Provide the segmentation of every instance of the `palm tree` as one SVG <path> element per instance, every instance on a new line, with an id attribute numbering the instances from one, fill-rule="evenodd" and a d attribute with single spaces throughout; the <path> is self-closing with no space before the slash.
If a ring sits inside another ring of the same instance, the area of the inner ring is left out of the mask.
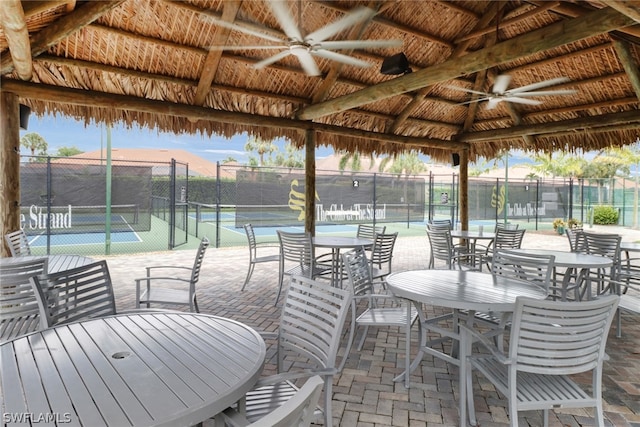
<path id="1" fill-rule="evenodd" d="M 33 132 L 24 135 L 20 140 L 21 146 L 22 146 L 30 150 L 31 155 L 30 162 L 37 161 L 36 156 L 46 156 L 47 154 L 48 145 L 45 139 L 37 133 Z"/>
<path id="2" fill-rule="evenodd" d="M 362 158 L 359 151 L 349 152 L 342 150 L 338 152 L 341 156 L 338 167 L 341 172 L 346 171 L 348 164 L 350 170 L 354 172 L 362 171 Z M 370 164 L 370 170 L 375 163 L 373 154 L 369 154 Z"/>
<path id="3" fill-rule="evenodd" d="M 414 176 L 421 172 L 426 171 L 426 166 L 423 161 L 419 158 L 418 153 L 413 151 L 407 151 L 394 156 L 391 158 L 387 157 L 382 160 L 379 168 L 380 172 L 384 172 L 384 170 L 389 161 L 392 160 L 391 166 L 389 168 L 389 172 L 396 174 L 400 176 L 404 173 L 405 177 L 403 193 L 405 202 L 407 200 L 408 182 L 410 176 Z"/>
<path id="4" fill-rule="evenodd" d="M 272 140 L 266 141 L 258 137 L 252 137 L 247 140 L 244 149 L 248 152 L 255 152 L 258 154 L 259 158 L 258 166 L 265 166 L 265 153 L 270 157 L 272 153 L 278 151 L 278 147 Z M 250 164 L 255 164 L 255 162 L 252 162 L 250 156 Z"/>

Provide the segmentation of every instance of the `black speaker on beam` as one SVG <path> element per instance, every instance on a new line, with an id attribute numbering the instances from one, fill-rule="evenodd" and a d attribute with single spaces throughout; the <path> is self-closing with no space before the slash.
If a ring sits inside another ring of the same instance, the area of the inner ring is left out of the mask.
<path id="1" fill-rule="evenodd" d="M 452 165 L 455 166 L 459 166 L 460 162 L 460 157 L 458 153 L 452 153 Z"/>
<path id="2" fill-rule="evenodd" d="M 412 72 L 408 60 L 402 52 L 397 54 L 390 57 L 385 58 L 382 65 L 380 70 L 381 74 L 390 75 L 395 75 L 406 74 Z"/>
<path id="3" fill-rule="evenodd" d="M 19 114 L 20 128 L 26 131 L 28 127 L 28 123 L 31 110 L 29 106 L 21 104 L 19 104 Z"/>

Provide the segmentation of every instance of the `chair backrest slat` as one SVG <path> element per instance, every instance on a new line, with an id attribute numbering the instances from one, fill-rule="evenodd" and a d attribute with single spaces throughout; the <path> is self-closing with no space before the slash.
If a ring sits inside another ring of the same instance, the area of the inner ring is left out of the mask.
<path id="1" fill-rule="evenodd" d="M 339 288 L 301 276 L 293 276 L 291 280 L 283 307 L 279 329 L 279 349 L 292 351 L 307 358 L 321 368 L 335 368 L 341 338 L 345 320 L 351 304 L 352 295 L 350 291 Z M 284 352 L 279 350 L 278 365 L 279 371 L 283 372 Z"/>
<path id="2" fill-rule="evenodd" d="M 280 242 L 280 249 L 282 260 L 291 261 L 303 266 L 311 266 L 314 258 L 314 247 L 313 247 L 311 234 L 307 232 L 299 233 L 286 232 L 281 230 L 277 230 L 278 237 Z"/>
<path id="3" fill-rule="evenodd" d="M 608 333 L 620 297 L 613 295 L 606 295 L 593 300 L 576 302 L 540 300 L 521 297 L 517 299 L 516 309 L 513 315 L 509 351 L 511 360 L 515 361 L 514 370 L 552 375 L 568 375 L 587 371 L 596 368 L 603 360 Z"/>
<path id="4" fill-rule="evenodd" d="M 453 244 L 450 229 L 427 229 L 427 235 L 429 240 L 432 258 L 438 260 L 445 261 L 450 268 L 452 264 L 453 250 Z"/>
<path id="5" fill-rule="evenodd" d="M 111 280 L 106 261 L 102 260 L 94 263 L 61 272 L 49 274 L 42 280 L 36 277 L 31 279 L 37 295 L 41 315 L 46 321 L 48 327 L 63 323 L 68 323 L 88 318 L 116 314 L 115 298 Z"/>
<path id="6" fill-rule="evenodd" d="M 28 238 L 22 229 L 14 232 L 6 234 L 5 239 L 10 250 L 12 256 L 17 257 L 31 255 L 31 251 L 30 246 Z"/>
<path id="7" fill-rule="evenodd" d="M 194 293 L 195 291 L 195 286 L 199 279 L 201 269 L 203 260 L 207 249 L 210 243 L 207 237 L 203 237 L 199 245 L 194 262 L 192 272 L 190 285 Z"/>
<path id="8" fill-rule="evenodd" d="M 243 225 L 248 242 L 250 254 L 250 261 L 254 260 L 257 256 L 257 243 L 254 230 L 252 224 L 248 223 Z"/>
<path id="9" fill-rule="evenodd" d="M 395 233 L 385 234 L 376 234 L 373 247 L 371 254 L 371 262 L 372 264 L 380 267 L 387 263 L 389 272 L 391 271 L 391 263 L 393 255 L 393 251 L 398 234 L 396 231 Z"/>
<path id="10" fill-rule="evenodd" d="M 374 293 L 374 289 L 370 266 L 367 259 L 365 250 L 361 247 L 359 247 L 342 254 L 343 265 L 348 277 L 355 297 L 370 295 Z"/>
<path id="11" fill-rule="evenodd" d="M 40 312 L 37 299 L 30 281 L 32 276 L 40 276 L 46 273 L 47 265 L 47 258 L 41 258 L 18 262 L 8 263 L 0 268 L 0 342 L 8 340 L 40 329 L 42 325 L 40 317 Z"/>
<path id="12" fill-rule="evenodd" d="M 530 284 L 540 286 L 548 293 L 550 285 L 555 259 L 555 255 L 543 255 L 525 254 L 502 249 L 495 251 L 492 258 L 491 269 L 492 274 L 524 281 Z"/>
<path id="13" fill-rule="evenodd" d="M 356 235 L 357 238 L 361 238 L 373 240 L 376 234 L 384 234 L 386 230 L 386 226 L 365 224 L 359 224 Z"/>
<path id="14" fill-rule="evenodd" d="M 514 230 L 503 228 L 496 228 L 496 234 L 493 245 L 494 249 L 519 249 L 522 243 L 523 237 L 527 229 L 518 229 Z"/>

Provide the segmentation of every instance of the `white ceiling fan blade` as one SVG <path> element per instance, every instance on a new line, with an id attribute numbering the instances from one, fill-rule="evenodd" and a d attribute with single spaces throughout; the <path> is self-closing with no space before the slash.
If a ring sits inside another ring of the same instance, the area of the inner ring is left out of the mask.
<path id="1" fill-rule="evenodd" d="M 249 45 L 237 46 L 215 45 L 213 46 L 208 46 L 207 49 L 211 51 L 220 51 L 220 50 L 224 51 L 231 50 L 260 50 L 283 49 L 287 49 L 290 47 L 287 45 Z"/>
<path id="2" fill-rule="evenodd" d="M 289 38 L 296 41 L 304 41 L 303 37 L 295 21 L 288 8 L 287 1 L 275 0 L 268 2 L 282 29 Z"/>
<path id="3" fill-rule="evenodd" d="M 521 98 L 518 96 L 511 96 L 502 98 L 500 98 L 504 101 L 523 104 L 532 105 L 538 105 L 542 104 L 542 101 L 531 99 L 525 98 Z"/>
<path id="4" fill-rule="evenodd" d="M 351 27 L 357 23 L 373 17 L 376 13 L 374 10 L 364 7 L 359 7 L 354 9 L 339 19 L 330 24 L 323 27 L 309 34 L 305 38 L 305 40 L 311 42 L 320 42 L 325 40 L 342 31 L 343 30 Z"/>
<path id="5" fill-rule="evenodd" d="M 265 59 L 254 64 L 253 67 L 256 69 L 261 69 L 278 61 L 284 58 L 292 53 L 290 50 L 285 50 Z"/>
<path id="6" fill-rule="evenodd" d="M 511 76 L 509 75 L 498 75 L 495 79 L 494 84 L 492 90 L 492 92 L 498 94 L 504 94 L 511 81 Z"/>
<path id="7" fill-rule="evenodd" d="M 497 107 L 499 103 L 504 99 L 502 98 L 498 98 L 490 97 L 488 100 L 488 102 L 486 108 L 489 109 L 493 109 Z"/>
<path id="8" fill-rule="evenodd" d="M 263 32 L 234 23 L 223 20 L 214 16 L 208 15 L 202 15 L 202 19 L 213 22 L 215 25 L 254 36 L 267 40 L 281 43 L 285 41 L 282 37 L 278 37 L 267 34 Z"/>
<path id="9" fill-rule="evenodd" d="M 327 50 L 313 50 L 312 54 L 328 59 L 346 64 L 365 68 L 371 66 L 371 63 L 349 56 L 335 52 Z"/>
<path id="10" fill-rule="evenodd" d="M 403 45 L 402 40 L 347 40 L 343 41 L 326 41 L 318 43 L 316 46 L 322 49 L 339 50 L 349 50 L 356 49 L 375 48 L 398 47 Z"/>
<path id="11" fill-rule="evenodd" d="M 523 86 L 507 91 L 508 94 L 517 94 L 523 92 L 529 92 L 541 88 L 558 84 L 564 83 L 570 80 L 569 78 L 565 77 L 559 77 L 554 79 L 546 80 L 541 82 L 535 83 L 529 85 Z"/>
<path id="12" fill-rule="evenodd" d="M 488 97 L 482 97 L 484 98 L 480 98 L 474 99 L 456 104 L 454 105 L 465 105 L 480 102 L 492 99 L 494 98 Z"/>
<path id="13" fill-rule="evenodd" d="M 461 87 L 457 86 L 449 85 L 444 85 L 444 87 L 455 90 L 471 93 L 481 95 L 488 97 L 489 95 L 487 93 Z"/>
<path id="14" fill-rule="evenodd" d="M 540 91 L 526 92 L 522 92 L 516 93 L 518 97 L 541 96 L 567 95 L 575 94 L 578 91 L 574 90 L 566 89 L 568 90 L 558 90 Z"/>
<path id="15" fill-rule="evenodd" d="M 306 74 L 312 76 L 316 76 L 321 75 L 321 72 L 312 56 L 307 49 L 294 49 L 290 52 L 297 57 L 304 70 Z"/>

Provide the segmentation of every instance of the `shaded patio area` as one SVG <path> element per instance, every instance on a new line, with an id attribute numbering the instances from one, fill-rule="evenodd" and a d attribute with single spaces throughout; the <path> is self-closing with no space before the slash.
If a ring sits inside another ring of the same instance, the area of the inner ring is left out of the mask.
<path id="1" fill-rule="evenodd" d="M 457 399 L 458 393 L 458 368 L 426 355 L 421 365 L 411 376 L 411 388 L 407 391 L 402 383 L 395 383 L 391 380 L 404 369 L 404 332 L 390 328 L 380 328 L 370 331 L 362 352 L 353 348 L 343 371 L 334 381 L 334 425 L 355 426 L 391 425 L 396 426 L 451 426 L 458 425 Z M 202 275 L 198 290 L 198 299 L 201 312 L 233 318 L 262 331 L 275 331 L 281 308 L 273 305 L 277 288 L 277 266 L 273 264 L 258 265 L 245 291 L 240 292 L 248 264 L 248 251 L 246 247 L 233 248 L 210 248 L 205 257 Z M 640 426 L 640 323 L 637 315 L 624 313 L 622 317 L 623 339 L 616 338 L 613 326 L 608 343 L 609 360 L 605 365 L 604 389 L 603 393 L 606 423 L 612 426 Z M 161 264 L 190 265 L 193 261 L 194 250 L 187 250 L 107 258 L 114 283 L 119 310 L 134 308 L 135 278 L 144 276 L 144 266 Z M 508 425 L 505 399 L 499 398 L 488 382 L 475 382 L 475 395 L 478 420 L 484 426 L 497 426 Z M 429 254 L 427 235 L 415 237 L 400 237 L 395 245 L 393 271 L 426 268 Z M 550 426 L 588 426 L 594 422 L 586 409 L 559 410 L 550 416 Z M 568 250 L 567 237 L 527 231 L 522 247 Z M 526 412 L 521 425 L 542 425 L 541 413 Z M 632 241 L 640 239 L 640 232 L 622 228 L 614 230 L 624 235 L 623 240 Z M 439 307 L 427 307 L 427 313 L 430 317 L 443 311 Z M 266 365 L 265 374 L 272 373 L 273 366 Z M 584 383 L 589 384 L 590 378 L 584 378 Z"/>

